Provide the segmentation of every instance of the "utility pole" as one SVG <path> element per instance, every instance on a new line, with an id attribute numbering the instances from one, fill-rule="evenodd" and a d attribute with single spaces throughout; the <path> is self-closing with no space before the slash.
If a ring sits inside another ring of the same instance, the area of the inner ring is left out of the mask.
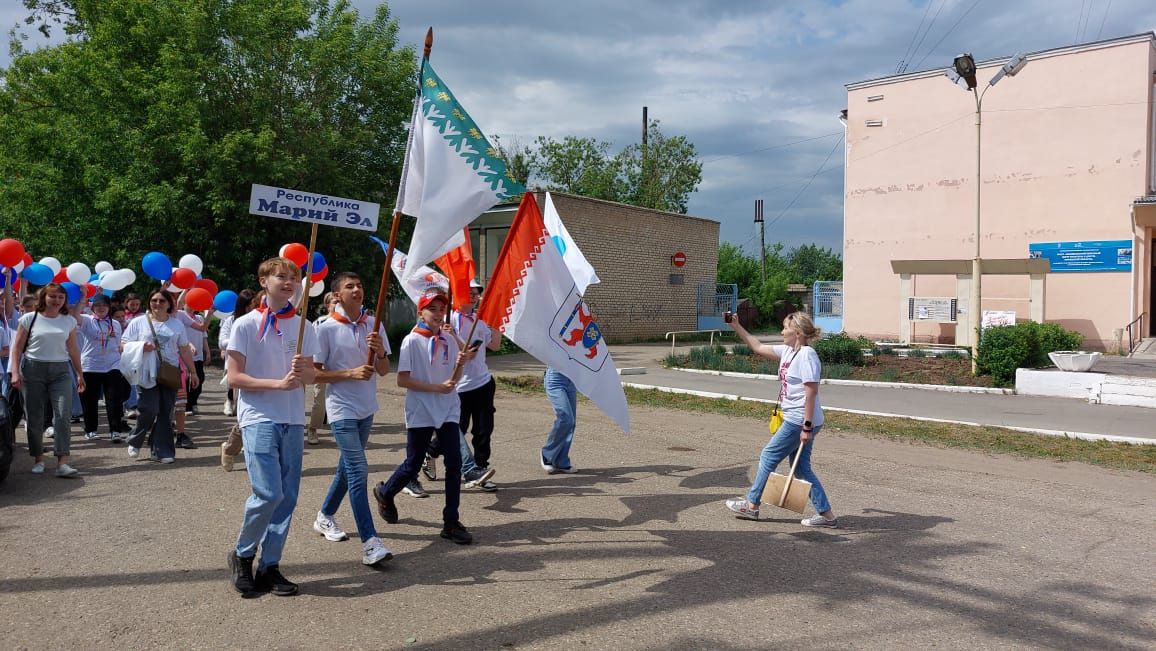
<path id="1" fill-rule="evenodd" d="M 760 231 L 760 245 L 762 276 L 764 283 L 767 277 L 766 264 L 765 235 L 765 225 L 763 209 L 763 200 L 758 198 L 755 202 L 755 211 L 754 222 L 759 225 Z"/>

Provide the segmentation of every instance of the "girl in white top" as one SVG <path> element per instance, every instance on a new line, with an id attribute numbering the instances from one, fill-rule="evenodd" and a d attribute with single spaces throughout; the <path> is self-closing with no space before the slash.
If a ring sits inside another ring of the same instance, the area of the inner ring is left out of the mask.
<path id="1" fill-rule="evenodd" d="M 73 387 L 69 364 L 76 373 L 78 391 L 85 390 L 76 331 L 76 322 L 68 313 L 66 292 L 60 284 L 50 283 L 38 291 L 34 310 L 22 316 L 11 348 L 10 373 L 12 388 L 23 390 L 30 455 L 34 456 L 33 474 L 44 474 L 42 441 L 45 419 L 44 408 L 50 401 L 53 413 L 54 451 L 58 463 L 56 477 L 72 477 L 80 473 L 70 465 L 70 423 Z"/>
<path id="2" fill-rule="evenodd" d="M 819 401 L 820 361 L 816 352 L 807 344 L 819 337 L 819 331 L 807 314 L 795 312 L 784 320 L 782 333 L 785 345 L 764 344 L 744 329 L 737 319 L 728 318 L 728 322 L 740 338 L 749 346 L 753 353 L 771 360 L 779 360 L 780 404 L 784 421 L 762 451 L 754 482 L 746 496 L 728 500 L 725 505 L 739 518 L 755 520 L 759 519 L 759 507 L 764 487 L 770 474 L 782 460 L 800 453 L 795 474 L 811 483 L 810 499 L 818 514 L 800 521 L 805 526 L 837 527 L 836 517 L 818 478 L 811 469 L 810 460 L 814 439 L 823 425 L 823 413 Z"/>
<path id="3" fill-rule="evenodd" d="M 74 311 L 81 343 L 81 361 L 86 387 L 81 393 L 86 439 L 93 440 L 98 438 L 97 430 L 99 417 L 98 404 L 100 397 L 104 396 L 109 428 L 109 437 L 112 442 L 119 443 L 123 440 L 123 433 L 129 429 L 123 421 L 123 403 L 127 396 L 121 392 L 124 382 L 119 370 L 123 327 L 110 315 L 111 305 L 109 299 L 101 293 L 92 299 L 92 315 L 82 315 Z"/>
<path id="4" fill-rule="evenodd" d="M 159 349 L 160 358 L 176 367 L 181 360 L 189 367 L 193 366 L 191 351 L 187 332 L 183 325 L 171 315 L 175 312 L 175 301 L 165 289 L 157 288 L 148 294 L 146 312 L 130 321 L 122 337 L 122 343 L 143 342 L 145 351 L 151 353 Z M 152 456 L 162 463 L 173 463 L 175 459 L 175 444 L 173 426 L 173 412 L 176 400 L 176 390 L 157 384 L 151 387 L 138 387 L 138 420 L 128 440 L 128 456 L 136 458 L 150 430 L 156 425 L 152 440 Z M 194 387 L 198 385 L 196 376 L 189 376 L 188 384 Z"/>

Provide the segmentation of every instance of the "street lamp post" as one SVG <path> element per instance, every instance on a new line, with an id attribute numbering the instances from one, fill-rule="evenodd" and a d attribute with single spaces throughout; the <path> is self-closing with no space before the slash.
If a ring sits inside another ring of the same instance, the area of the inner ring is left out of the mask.
<path id="1" fill-rule="evenodd" d="M 969 304 L 969 326 L 972 332 L 971 343 L 971 362 L 973 375 L 977 370 L 977 362 L 982 313 L 981 302 L 982 267 L 981 260 L 981 208 L 982 186 L 981 166 L 982 124 L 982 102 L 987 90 L 997 84 L 1002 78 L 1014 76 L 1026 66 L 1027 60 L 1022 54 L 1012 57 L 992 78 L 982 92 L 977 90 L 976 67 L 974 59 L 970 54 L 965 53 L 956 57 L 951 68 L 946 73 L 951 80 L 972 93 L 976 103 L 975 121 L 976 131 L 975 242 L 975 254 L 972 261 L 972 273 L 971 294 Z"/>

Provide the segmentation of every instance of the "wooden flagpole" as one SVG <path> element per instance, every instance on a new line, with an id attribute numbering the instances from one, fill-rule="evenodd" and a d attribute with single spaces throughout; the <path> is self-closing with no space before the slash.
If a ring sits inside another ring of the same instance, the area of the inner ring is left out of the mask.
<path id="1" fill-rule="evenodd" d="M 303 287 L 303 296 L 301 304 L 298 311 L 300 317 L 299 329 L 296 350 L 297 355 L 301 354 L 305 329 L 307 321 L 307 311 L 310 295 L 313 257 L 315 250 L 318 231 L 318 224 L 314 222 L 311 228 L 308 256 L 304 272 L 305 280 Z"/>
<path id="2" fill-rule="evenodd" d="M 387 298 L 391 268 L 399 230 L 401 214 L 400 210 L 394 210 L 387 252 L 380 282 L 373 327 L 369 332 L 378 333 L 382 319 L 383 311 L 388 305 Z M 423 52 L 423 62 L 429 60 L 433 43 L 433 31 L 432 26 L 428 30 L 425 40 Z M 371 349 L 368 354 L 367 365 L 372 365 L 375 360 L 375 352 Z M 411 123 L 410 130 L 412 140 L 413 125 Z M 421 80 L 419 75 L 419 92 Z M 402 180 L 404 183 L 404 170 Z"/>

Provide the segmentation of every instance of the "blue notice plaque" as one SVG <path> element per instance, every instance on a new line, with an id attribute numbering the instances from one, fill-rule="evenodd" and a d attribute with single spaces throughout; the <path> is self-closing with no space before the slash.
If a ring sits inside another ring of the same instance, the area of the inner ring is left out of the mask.
<path id="1" fill-rule="evenodd" d="M 1052 273 L 1071 272 L 1128 272 L 1132 270 L 1132 262 L 1133 240 L 1114 240 L 1110 241 L 1086 241 L 1043 243 L 1029 243 L 1029 257 L 1049 259 Z"/>

